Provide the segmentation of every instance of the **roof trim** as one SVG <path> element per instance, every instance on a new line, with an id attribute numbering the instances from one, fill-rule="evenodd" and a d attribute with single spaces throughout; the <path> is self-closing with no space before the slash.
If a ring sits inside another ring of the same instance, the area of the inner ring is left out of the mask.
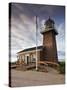
<path id="1" fill-rule="evenodd" d="M 28 51 L 36 50 L 36 47 L 31 47 L 33 48 L 28 48 L 18 52 L 19 53 L 25 52 Z M 42 49 L 44 47 L 42 46 L 38 46 L 37 49 Z"/>

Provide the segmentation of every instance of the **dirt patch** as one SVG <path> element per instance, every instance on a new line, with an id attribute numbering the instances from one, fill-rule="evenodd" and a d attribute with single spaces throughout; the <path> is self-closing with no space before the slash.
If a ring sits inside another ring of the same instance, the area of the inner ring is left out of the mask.
<path id="1" fill-rule="evenodd" d="M 33 70 L 25 71 L 20 71 L 12 69 L 11 72 L 11 86 L 13 87 L 17 87 L 30 86 L 35 86 L 46 85 L 50 85 L 63 84 L 65 83 L 65 76 L 61 74 L 58 73 L 55 69 L 49 68 L 49 72 L 47 73 L 35 71 L 34 70 L 32 71 Z"/>

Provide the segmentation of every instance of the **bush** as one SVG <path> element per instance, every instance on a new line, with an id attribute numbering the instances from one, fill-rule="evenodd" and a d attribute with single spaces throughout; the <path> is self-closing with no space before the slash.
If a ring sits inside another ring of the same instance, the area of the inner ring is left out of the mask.
<path id="1" fill-rule="evenodd" d="M 59 71 L 61 74 L 65 74 L 65 62 L 59 62 Z"/>

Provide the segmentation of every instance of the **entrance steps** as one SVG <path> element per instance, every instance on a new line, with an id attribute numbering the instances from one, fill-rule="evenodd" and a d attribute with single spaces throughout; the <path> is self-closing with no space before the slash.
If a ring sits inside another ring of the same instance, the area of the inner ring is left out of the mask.
<path id="1" fill-rule="evenodd" d="M 55 68 L 56 70 L 57 64 L 58 63 L 48 62 L 39 61 L 38 64 L 38 69 L 36 70 L 44 72 L 49 72 L 53 69 L 50 69 L 50 67 Z M 36 69 L 36 63 L 30 63 L 28 64 L 22 63 L 17 65 L 16 70 L 22 70 L 23 71 Z"/>
<path id="2" fill-rule="evenodd" d="M 22 65 L 17 65 L 19 66 L 15 68 L 18 70 L 23 70 L 23 71 L 32 69 L 36 67 L 35 64 L 27 64 L 29 65 L 24 64 Z"/>

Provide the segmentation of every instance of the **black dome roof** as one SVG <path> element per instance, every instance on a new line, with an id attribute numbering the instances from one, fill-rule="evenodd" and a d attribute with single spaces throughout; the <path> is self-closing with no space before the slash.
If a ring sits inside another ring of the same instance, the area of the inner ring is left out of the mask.
<path id="1" fill-rule="evenodd" d="M 54 22 L 49 16 L 49 18 L 45 23 L 45 25 L 52 23 L 54 24 Z"/>

